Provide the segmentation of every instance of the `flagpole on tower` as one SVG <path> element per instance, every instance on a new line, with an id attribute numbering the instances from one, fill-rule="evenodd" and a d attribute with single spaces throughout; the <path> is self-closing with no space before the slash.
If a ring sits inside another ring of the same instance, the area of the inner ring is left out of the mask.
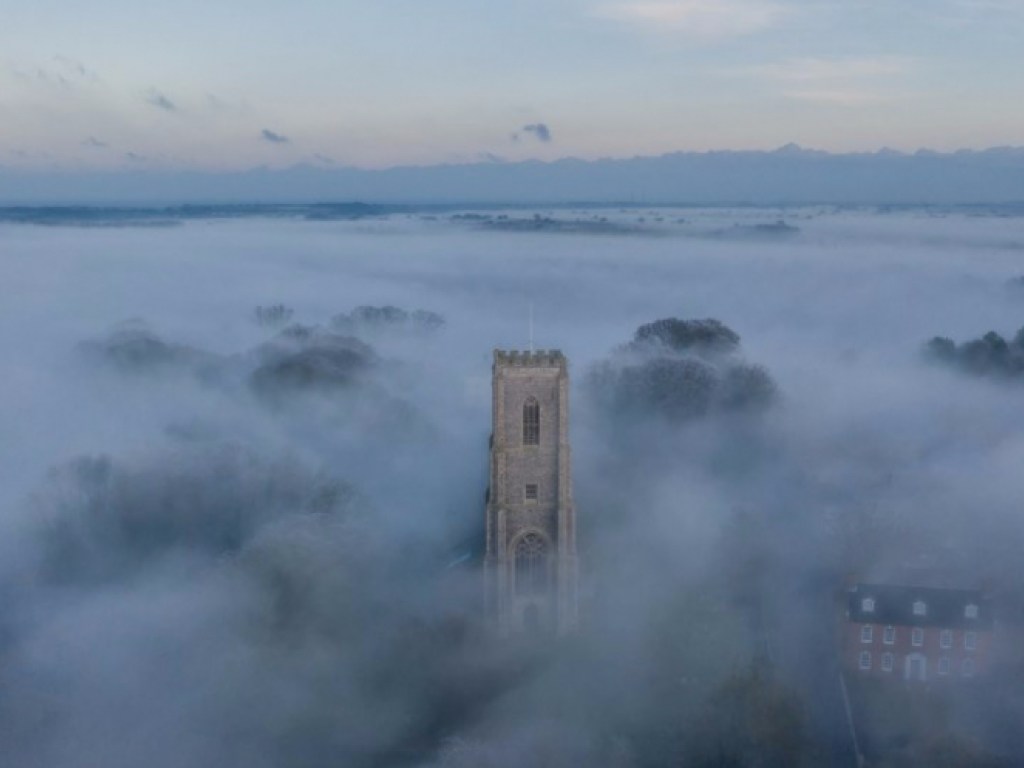
<path id="1" fill-rule="evenodd" d="M 529 308 L 529 350 L 532 355 L 534 351 L 534 335 L 533 312 L 533 303 L 530 301 Z"/>

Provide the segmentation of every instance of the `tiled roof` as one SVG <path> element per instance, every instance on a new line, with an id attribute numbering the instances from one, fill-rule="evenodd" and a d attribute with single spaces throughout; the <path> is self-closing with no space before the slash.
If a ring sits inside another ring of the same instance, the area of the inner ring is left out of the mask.
<path id="1" fill-rule="evenodd" d="M 946 628 L 953 628 L 991 630 L 993 622 L 991 601 L 978 590 L 947 589 L 875 584 L 857 584 L 848 592 L 848 615 L 851 622 L 911 626 L 936 626 Z M 967 606 L 977 606 L 977 618 L 967 618 Z M 924 615 L 915 614 L 914 607 L 917 602 L 924 603 Z M 874 600 L 873 610 L 866 610 L 866 600 Z"/>

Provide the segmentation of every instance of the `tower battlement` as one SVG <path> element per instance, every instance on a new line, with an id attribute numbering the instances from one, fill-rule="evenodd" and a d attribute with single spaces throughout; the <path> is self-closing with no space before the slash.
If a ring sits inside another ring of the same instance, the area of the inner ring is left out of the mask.
<path id="1" fill-rule="evenodd" d="M 563 368 L 567 365 L 565 355 L 559 350 L 543 350 L 527 351 L 494 349 L 494 362 L 495 366 L 503 365 L 508 366 L 535 367 L 558 367 Z"/>

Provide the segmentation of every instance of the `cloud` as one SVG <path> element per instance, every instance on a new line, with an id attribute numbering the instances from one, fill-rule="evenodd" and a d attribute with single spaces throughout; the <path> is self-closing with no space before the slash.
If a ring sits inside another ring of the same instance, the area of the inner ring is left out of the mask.
<path id="1" fill-rule="evenodd" d="M 109 147 L 108 143 L 102 141 L 93 136 L 90 136 L 81 142 L 82 146 L 97 149 L 104 149 Z"/>
<path id="2" fill-rule="evenodd" d="M 783 61 L 736 70 L 737 74 L 745 74 L 772 80 L 790 82 L 816 82 L 886 77 L 904 74 L 910 69 L 913 63 L 909 58 L 897 56 L 877 56 L 871 57 L 830 59 L 809 57 L 788 59 Z"/>
<path id="3" fill-rule="evenodd" d="M 282 144 L 289 143 L 290 139 L 286 136 L 264 128 L 261 132 L 261 138 L 266 141 L 275 144 Z"/>
<path id="4" fill-rule="evenodd" d="M 177 106 L 165 95 L 155 88 L 151 88 L 145 95 L 146 102 L 163 110 L 172 112 L 177 110 Z"/>
<path id="5" fill-rule="evenodd" d="M 313 158 L 318 162 L 327 165 L 335 165 L 336 161 L 331 157 L 321 153 L 314 153 Z"/>
<path id="6" fill-rule="evenodd" d="M 794 100 L 822 104 L 831 104 L 843 106 L 859 106 L 887 100 L 888 95 L 876 91 L 855 89 L 838 89 L 814 89 L 787 91 L 783 93 L 784 97 Z"/>
<path id="7" fill-rule="evenodd" d="M 522 131 L 533 134 L 537 139 L 543 142 L 549 142 L 553 139 L 549 127 L 543 123 L 536 123 L 523 126 Z"/>
<path id="8" fill-rule="evenodd" d="M 912 58 L 898 56 L 876 56 L 872 57 L 833 58 L 802 57 L 726 71 L 725 75 L 751 78 L 782 87 L 782 96 L 801 101 L 855 106 L 868 103 L 882 101 L 895 97 L 892 87 L 893 81 L 910 72 L 916 64 Z"/>
<path id="9" fill-rule="evenodd" d="M 66 75 L 90 81 L 98 81 L 99 78 L 96 72 L 86 67 L 84 63 L 76 59 L 61 55 L 53 56 L 52 60 Z"/>
<path id="10" fill-rule="evenodd" d="M 654 1 L 608 3 L 597 7 L 596 16 L 653 28 L 660 31 L 674 31 L 698 38 L 719 39 L 748 35 L 775 25 L 787 11 L 783 6 L 769 0 L 662 0 Z"/>

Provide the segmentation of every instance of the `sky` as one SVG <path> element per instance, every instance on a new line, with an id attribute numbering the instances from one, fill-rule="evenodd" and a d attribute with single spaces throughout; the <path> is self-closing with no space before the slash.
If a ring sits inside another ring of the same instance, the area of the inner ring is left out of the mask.
<path id="1" fill-rule="evenodd" d="M 835 152 L 930 148 L 943 151 L 1024 144 L 1024 100 L 1019 98 L 1019 76 L 1024 67 L 1024 3 L 1014 0 L 519 0 L 513 4 L 464 0 L 300 0 L 288 4 L 255 0 L 153 2 L 40 0 L 29 3 L 0 0 L 0 168 L 235 170 L 300 164 L 378 168 L 401 165 L 613 157 L 722 149 L 771 149 L 791 142 Z"/>

